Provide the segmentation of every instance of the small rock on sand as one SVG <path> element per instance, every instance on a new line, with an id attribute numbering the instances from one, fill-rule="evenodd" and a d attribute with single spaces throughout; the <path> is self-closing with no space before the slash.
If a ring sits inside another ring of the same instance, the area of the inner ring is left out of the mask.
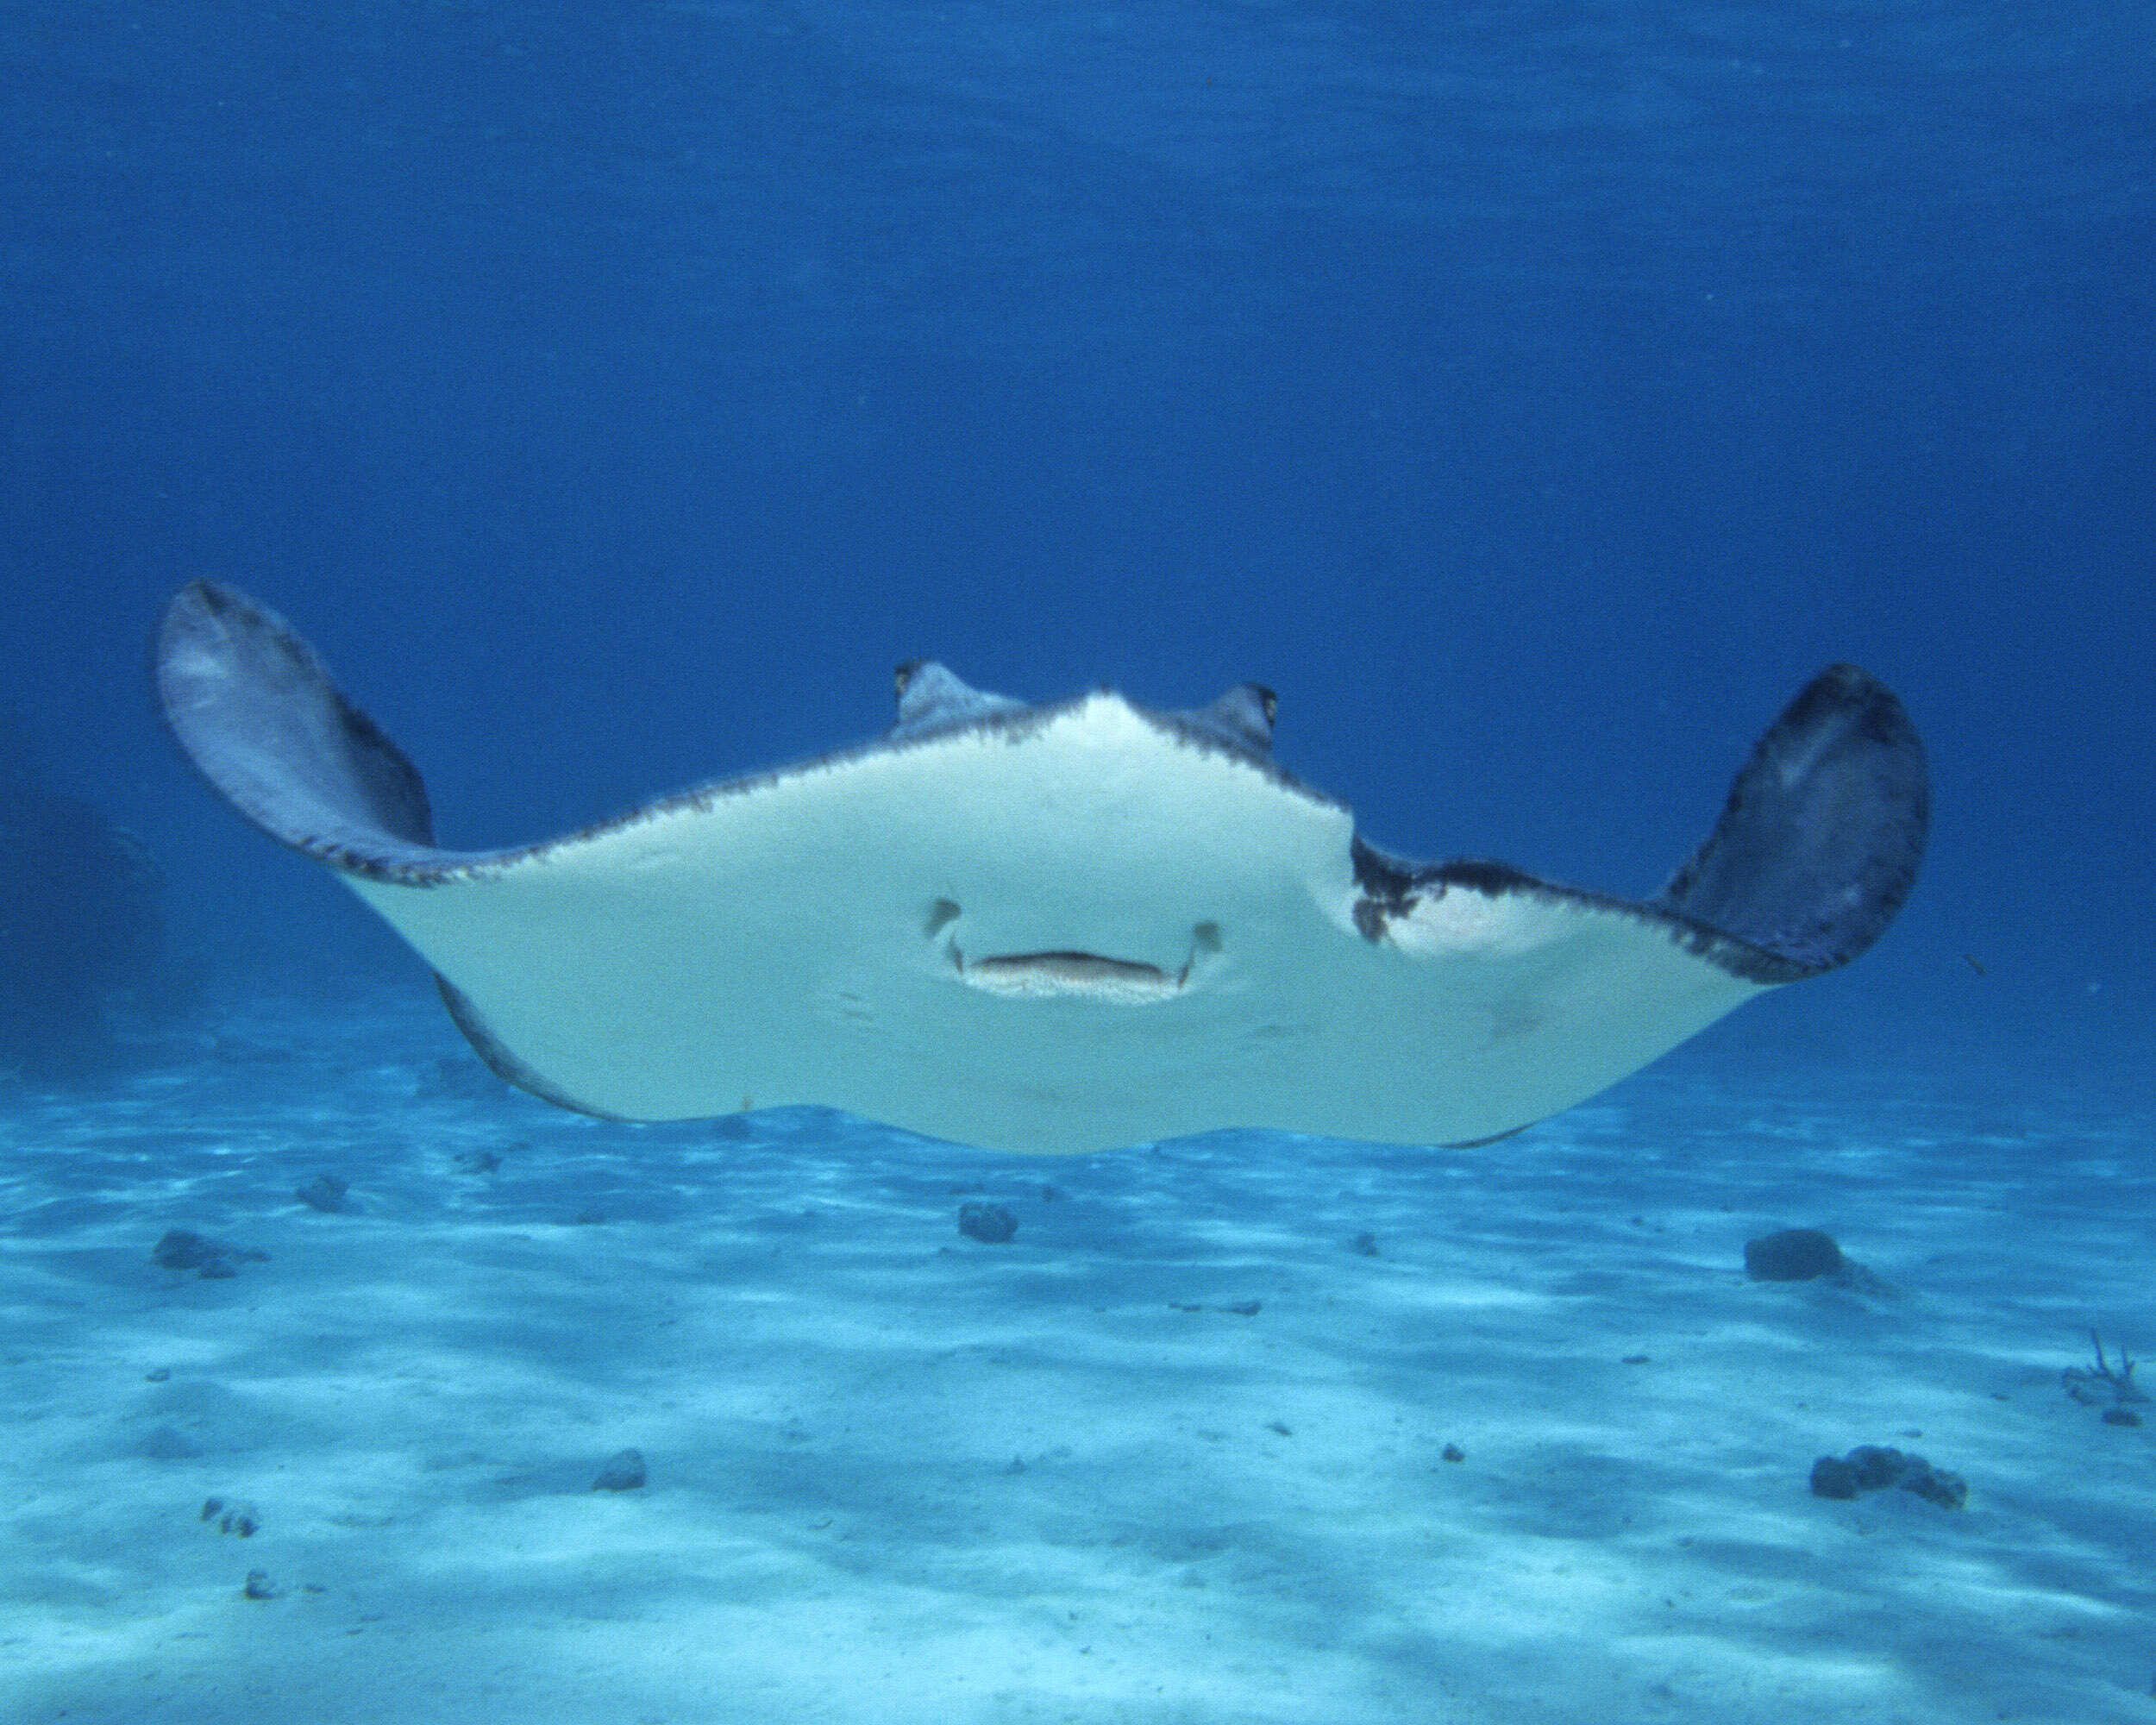
<path id="1" fill-rule="evenodd" d="M 1782 1231 L 1747 1241 L 1743 1251 L 1747 1276 L 1755 1281 L 1805 1281 L 1837 1274 L 1844 1268 L 1844 1260 L 1838 1245 L 1831 1236 L 1817 1229 L 1793 1229 Z"/>
<path id="2" fill-rule="evenodd" d="M 993 1244 L 1008 1243 L 1015 1234 L 1018 1221 L 1011 1211 L 998 1204 L 977 1201 L 962 1204 L 959 1211 L 958 1229 L 962 1235 L 983 1243 Z"/>
<path id="3" fill-rule="evenodd" d="M 591 1488 L 594 1491 L 627 1491 L 642 1488 L 647 1483 L 646 1465 L 641 1452 L 634 1448 L 625 1448 L 607 1459 Z"/>
<path id="4" fill-rule="evenodd" d="M 309 1208 L 323 1214 L 343 1214 L 350 1208 L 347 1197 L 348 1183 L 335 1174 L 323 1173 L 294 1190 L 295 1198 Z"/>
<path id="5" fill-rule="evenodd" d="M 236 1275 L 239 1263 L 267 1261 L 266 1253 L 217 1241 L 188 1230 L 173 1229 L 163 1235 L 153 1249 L 152 1258 L 159 1267 L 174 1270 L 194 1269 L 204 1278 L 227 1278 Z"/>

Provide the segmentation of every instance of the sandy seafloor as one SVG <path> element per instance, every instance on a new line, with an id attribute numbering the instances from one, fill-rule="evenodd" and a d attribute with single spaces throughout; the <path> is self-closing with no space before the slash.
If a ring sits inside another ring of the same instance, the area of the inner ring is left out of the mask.
<path id="1" fill-rule="evenodd" d="M 2156 1722 L 2156 1427 L 2114 1427 L 2062 1393 L 2061 1369 L 2088 1362 L 2087 1328 L 2153 1350 L 2151 1122 L 2101 1103 L 1832 1064 L 1733 1071 L 1689 1053 L 1508 1144 L 1442 1152 L 1238 1133 L 1074 1160 L 959 1151 L 812 1109 L 667 1128 L 617 1126 L 555 1112 L 495 1085 L 417 991 L 336 1012 L 232 1008 L 200 1058 L 148 1069 L 95 1101 L 11 1095 L 4 1130 L 0 1716 L 10 1722 Z M 1806 1489 L 1812 1459 L 1865 1442 L 1915 1449 L 1969 1483 L 1959 1513 L 1896 1491 L 1831 1503 Z M 1895 1292 L 1746 1282 L 1742 1242 L 1781 1226 L 1823 1226 Z M 225 1280 L 158 1269 L 151 1247 L 177 1226 L 268 1253 Z M 1006 1205 L 1016 1239 L 984 1246 L 955 1228 L 968 1198 Z M 590 1490 L 609 1455 L 633 1446 L 649 1463 L 642 1490 Z M 324 1170 L 349 1181 L 353 1214 L 318 1214 L 292 1194 Z M 248 1539 L 200 1518 L 210 1496 L 260 1516 Z"/>

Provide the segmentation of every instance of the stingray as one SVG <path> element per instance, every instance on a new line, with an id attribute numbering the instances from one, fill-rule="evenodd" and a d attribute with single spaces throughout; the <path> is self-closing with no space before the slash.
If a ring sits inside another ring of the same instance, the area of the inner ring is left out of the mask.
<path id="1" fill-rule="evenodd" d="M 616 819 L 542 844 L 479 852 L 437 849 L 421 776 L 282 618 L 228 586 L 198 580 L 173 599 L 157 647 L 158 687 L 171 731 L 210 784 L 268 834 L 329 867 L 428 962 L 456 1025 L 498 1075 L 550 1102 L 605 1118 L 667 1121 L 781 1104 L 822 1104 L 957 1143 L 1011 1151 L 1075 1152 L 1240 1126 L 1414 1145 L 1465 1145 L 1501 1138 L 1603 1090 L 1762 991 L 1836 969 L 1874 943 L 1909 891 L 1927 837 L 1927 775 L 1921 745 L 1900 701 L 1868 673 L 1836 664 L 1809 682 L 1757 744 L 1708 838 L 1652 898 L 1637 901 L 1551 883 L 1495 861 L 1407 862 L 1364 841 L 1348 807 L 1274 763 L 1272 692 L 1248 683 L 1197 711 L 1154 711 L 1106 689 L 1040 706 L 975 690 L 933 662 L 900 668 L 895 726 L 870 743 L 665 797 Z"/>

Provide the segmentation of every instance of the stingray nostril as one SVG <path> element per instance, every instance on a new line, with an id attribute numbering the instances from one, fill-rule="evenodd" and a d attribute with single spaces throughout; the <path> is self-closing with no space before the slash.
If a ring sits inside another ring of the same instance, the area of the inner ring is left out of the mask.
<path id="1" fill-rule="evenodd" d="M 923 920 L 923 932 L 925 938 L 932 938 L 961 915 L 961 907 L 954 901 L 947 898 L 937 898 L 928 908 Z"/>
<path id="2" fill-rule="evenodd" d="M 1191 932 L 1194 951 L 1216 954 L 1222 950 L 1222 933 L 1219 925 L 1216 921 L 1206 920 L 1194 924 Z"/>

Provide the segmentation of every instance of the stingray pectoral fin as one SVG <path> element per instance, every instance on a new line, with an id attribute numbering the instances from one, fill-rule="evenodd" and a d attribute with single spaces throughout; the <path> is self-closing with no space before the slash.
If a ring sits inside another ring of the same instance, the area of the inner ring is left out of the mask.
<path id="1" fill-rule="evenodd" d="M 238 811 L 272 837 L 349 876 L 422 888 L 481 857 L 435 848 L 429 801 L 418 771 L 373 721 L 342 695 L 317 652 L 278 613 L 222 584 L 198 580 L 182 590 L 169 605 L 156 644 L 155 674 L 160 703 L 170 729 L 194 766 Z M 503 1078 L 565 1108 L 599 1113 L 555 1088 L 498 1044 L 477 1009 L 438 971 L 435 980 L 453 1019 L 482 1059 Z"/>
<path id="2" fill-rule="evenodd" d="M 197 580 L 181 591 L 168 607 L 157 643 L 155 675 L 163 711 L 178 741 L 201 774 L 242 813 L 274 838 L 337 868 L 361 875 L 398 879 L 458 860 L 434 848 L 429 802 L 417 771 L 373 721 L 342 697 L 314 650 L 276 613 L 217 582 Z"/>
<path id="3" fill-rule="evenodd" d="M 1734 782 L 1714 831 L 1658 896 L 1640 902 L 1553 884 L 1500 862 L 1463 859 L 1417 866 L 1355 842 L 1353 925 L 1371 947 L 1400 954 L 1420 995 L 1370 1015 L 1369 1046 L 1419 1010 L 1432 1048 L 1445 1051 L 1432 1091 L 1472 1100 L 1430 1134 L 1463 1142 L 1501 1134 L 1576 1103 L 1649 1063 L 1761 991 L 1846 964 L 1879 937 L 1908 895 L 1925 845 L 1928 798 L 1924 751 L 1906 712 L 1886 686 L 1853 666 L 1836 665 L 1813 679 L 1762 737 Z M 1363 1126 L 1363 1136 L 1407 1137 L 1406 1120 Z"/>
<path id="4" fill-rule="evenodd" d="M 1855 666 L 1837 664 L 1810 681 L 1760 739 L 1734 781 L 1714 830 L 1656 896 L 1640 902 L 1553 884 L 1501 862 L 1464 858 L 1420 865 L 1389 856 L 1356 839 L 1354 923 L 1369 940 L 1424 945 L 1449 954 L 1489 943 L 1486 927 L 1559 925 L 1578 913 L 1637 925 L 1729 975 L 1761 986 L 1785 983 L 1832 970 L 1860 955 L 1883 934 L 1909 894 L 1925 849 L 1928 823 L 1928 775 L 1924 749 L 1905 708 L 1886 685 Z M 1463 891 L 1493 908 L 1469 913 L 1434 908 Z"/>
<path id="5" fill-rule="evenodd" d="M 1897 913 L 1912 888 L 1927 844 L 1929 800 L 1927 765 L 1921 740 L 1905 708 L 1887 686 L 1856 666 L 1838 663 L 1811 680 L 1761 739 L 1736 779 L 1715 829 L 1652 902 L 1654 906 L 1771 957 L 1789 981 L 1846 964 L 1873 944 Z"/>

